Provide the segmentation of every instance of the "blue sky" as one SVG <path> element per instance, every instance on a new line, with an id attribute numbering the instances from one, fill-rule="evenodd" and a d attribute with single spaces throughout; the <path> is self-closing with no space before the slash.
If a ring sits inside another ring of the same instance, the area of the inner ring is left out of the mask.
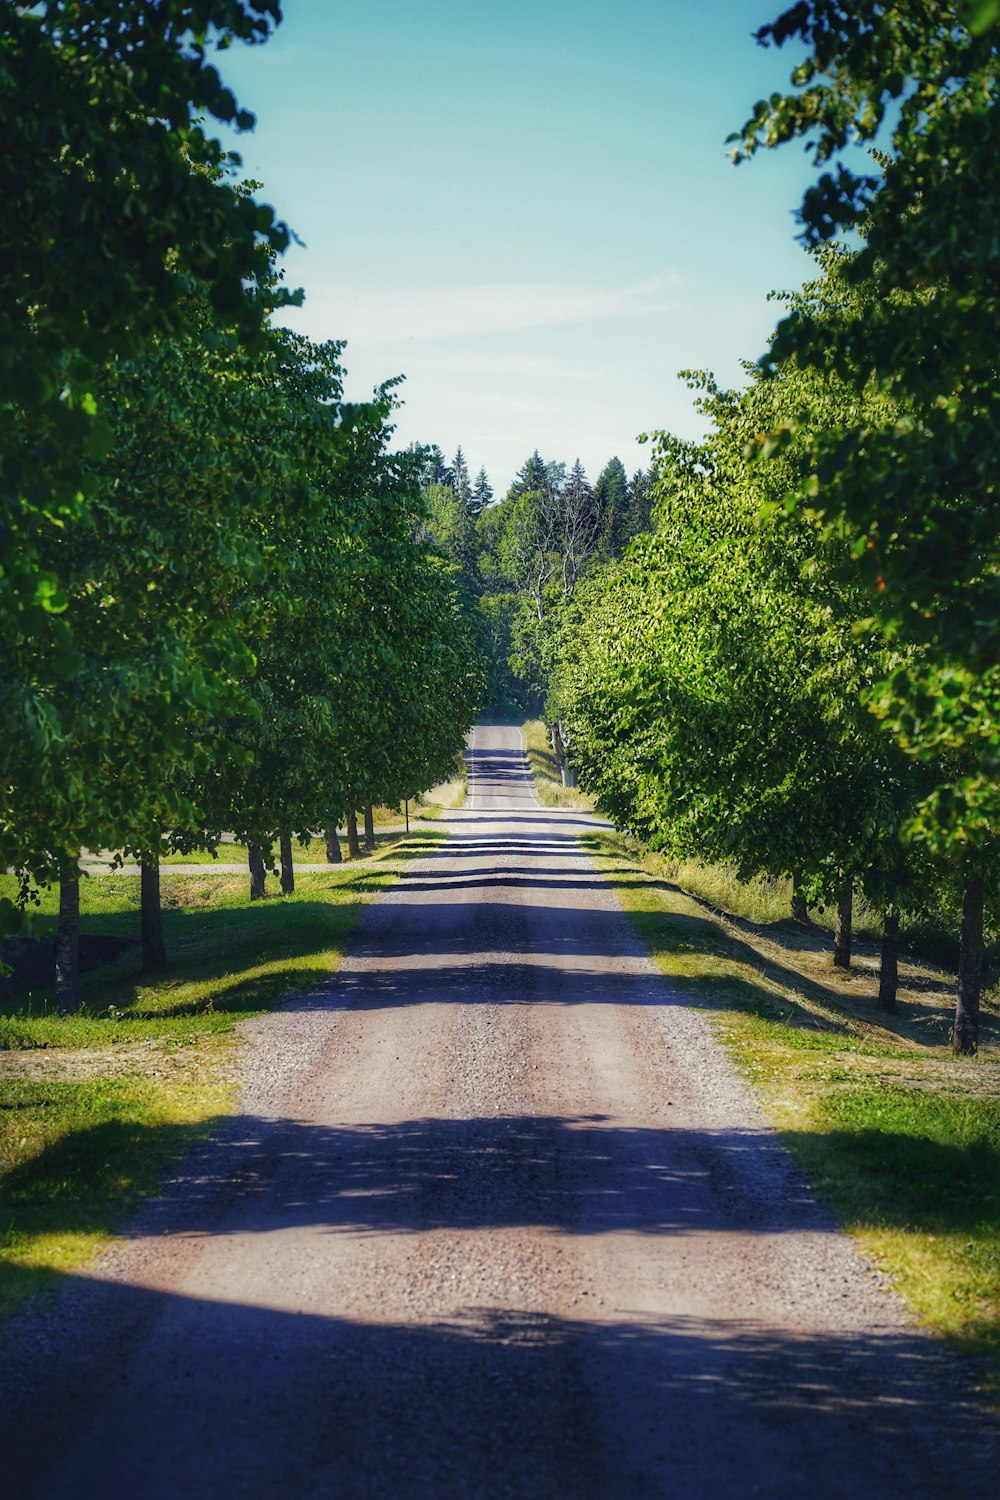
<path id="1" fill-rule="evenodd" d="M 376 6 L 332 0 L 284 0 L 285 21 L 265 47 L 232 49 L 218 60 L 224 78 L 257 117 L 256 131 L 237 140 L 245 168 L 303 241 L 284 260 L 288 282 L 305 288 L 306 305 L 288 321 L 314 338 L 347 339 L 348 395 L 360 400 L 384 377 L 406 375 L 398 439 L 438 443 L 449 457 L 460 442 L 474 471 L 483 463 L 500 494 L 530 450 L 570 463 L 579 455 L 592 477 L 616 452 L 630 470 L 650 460 L 635 435 L 659 428 L 694 436 L 701 426 L 678 370 L 709 367 L 726 383 L 740 380 L 739 361 L 759 355 L 777 314 L 766 293 L 800 285 L 811 268 L 795 237 L 794 209 L 812 173 L 800 147 L 792 145 L 735 168 L 728 161 L 725 136 L 743 123 L 756 99 L 786 84 L 793 58 L 757 47 L 751 33 L 784 7 L 759 0 L 722 0 L 701 9 L 673 0 L 620 0 L 615 8 L 589 0 L 463 0 L 383 0 Z"/>

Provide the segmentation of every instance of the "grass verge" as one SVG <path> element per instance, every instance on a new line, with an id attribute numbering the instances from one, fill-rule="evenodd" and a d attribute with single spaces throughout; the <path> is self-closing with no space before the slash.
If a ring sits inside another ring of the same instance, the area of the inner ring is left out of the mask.
<path id="1" fill-rule="evenodd" d="M 211 1132 L 236 1101 L 236 1023 L 310 988 L 334 972 L 366 901 L 395 882 L 401 864 L 431 848 L 446 835 L 426 828 L 385 842 L 372 859 L 298 877 L 295 894 L 250 904 L 244 875 L 175 873 L 164 881 L 164 927 L 170 966 L 156 977 L 140 973 L 138 944 L 139 877 L 101 874 L 82 881 L 82 931 L 126 941 L 116 959 L 93 969 L 83 978 L 83 1004 L 78 1015 L 57 1016 L 48 991 L 0 1001 L 0 1316 L 81 1266 L 104 1247 L 124 1218 L 188 1149 Z M 44 892 L 35 925 L 41 933 L 55 924 L 55 892 Z"/>
<path id="2" fill-rule="evenodd" d="M 708 1013 L 711 1024 L 757 1092 L 765 1113 L 845 1229 L 862 1241 L 921 1320 L 978 1360 L 993 1388 L 1000 1387 L 1000 1030 L 992 1004 L 984 1017 L 984 1042 L 978 1059 L 956 1061 L 947 1048 L 952 994 L 948 975 L 915 962 L 901 964 L 900 1014 L 889 1018 L 875 1010 L 875 945 L 861 942 L 856 969 L 845 976 L 832 968 L 827 935 L 792 923 L 725 916 L 663 875 L 662 865 L 642 859 L 621 835 L 593 833 L 582 838 L 616 891 L 659 968 Z"/>
<path id="3" fill-rule="evenodd" d="M 544 724 L 539 720 L 530 720 L 522 726 L 527 757 L 539 800 L 542 806 L 593 810 L 596 799 L 578 788 L 563 787 L 554 752 L 551 748 Z"/>
<path id="4" fill-rule="evenodd" d="M 458 764 L 455 776 L 447 781 L 436 785 L 427 791 L 418 795 L 411 805 L 411 816 L 421 821 L 441 819 L 450 812 L 463 806 L 467 796 L 468 784 L 466 766 L 463 758 Z"/>

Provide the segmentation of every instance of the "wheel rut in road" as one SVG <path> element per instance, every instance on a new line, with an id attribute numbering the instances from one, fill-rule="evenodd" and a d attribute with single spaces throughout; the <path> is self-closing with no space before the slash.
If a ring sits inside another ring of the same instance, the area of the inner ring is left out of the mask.
<path id="1" fill-rule="evenodd" d="M 322 989 L 249 1026 L 244 1110 L 131 1225 L 125 1246 L 76 1279 L 56 1305 L 20 1319 L 5 1345 L 2 1432 L 5 1477 L 18 1497 L 301 1497 L 565 1500 L 593 1497 L 920 1497 L 993 1495 L 995 1430 L 967 1398 L 964 1369 L 912 1323 L 867 1262 L 824 1216 L 709 1033 L 704 1017 L 659 977 L 576 838 L 595 819 L 538 807 L 517 729 L 482 726 L 471 737 L 468 803 L 449 819 L 449 842 L 407 868 L 398 886 L 373 904 L 341 969 Z"/>

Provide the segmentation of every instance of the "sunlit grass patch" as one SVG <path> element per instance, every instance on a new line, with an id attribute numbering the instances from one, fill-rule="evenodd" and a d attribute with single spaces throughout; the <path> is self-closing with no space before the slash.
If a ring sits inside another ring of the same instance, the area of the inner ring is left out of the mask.
<path id="1" fill-rule="evenodd" d="M 411 803 L 410 812 L 411 818 L 423 821 L 437 819 L 464 805 L 468 790 L 468 781 L 464 761 L 460 765 L 454 777 L 433 787 L 420 795 Z"/>
<path id="2" fill-rule="evenodd" d="M 538 797 L 543 806 L 593 810 L 594 798 L 578 788 L 563 787 L 554 752 L 551 748 L 544 724 L 539 720 L 531 720 L 523 725 L 526 754 Z"/>
<path id="3" fill-rule="evenodd" d="M 0 1091 L 0 1316 L 10 1312 L 27 1296 L 56 1285 L 60 1276 L 86 1263 L 104 1247 L 123 1217 L 185 1151 L 209 1134 L 214 1123 L 231 1104 L 232 1086 L 223 1071 L 206 1065 L 212 1058 L 203 1054 L 168 1084 L 140 1076 L 69 1080 L 57 1078 L 5 1079 Z"/>

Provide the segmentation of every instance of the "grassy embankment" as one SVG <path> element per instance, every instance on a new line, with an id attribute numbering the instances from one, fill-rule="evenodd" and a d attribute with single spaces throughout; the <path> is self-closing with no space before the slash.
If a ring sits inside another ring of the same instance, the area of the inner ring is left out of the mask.
<path id="1" fill-rule="evenodd" d="M 538 797 L 543 806 L 551 807 L 593 810 L 594 798 L 577 788 L 563 787 L 557 767 L 556 759 L 543 723 L 533 719 L 522 726 L 527 757 L 533 776 Z"/>
<path id="2" fill-rule="evenodd" d="M 406 837 L 385 835 L 372 858 L 298 877 L 295 894 L 250 905 L 245 871 L 199 875 L 181 869 L 165 871 L 162 886 L 169 968 L 153 977 L 140 973 L 138 944 L 139 881 L 135 875 L 93 873 L 82 884 L 82 932 L 130 940 L 118 957 L 84 974 L 82 1011 L 70 1017 L 53 1014 L 51 993 L 42 992 L 0 1000 L 0 1315 L 13 1309 L 24 1297 L 58 1284 L 60 1275 L 83 1265 L 104 1246 L 136 1202 L 188 1148 L 207 1136 L 236 1102 L 237 1023 L 323 981 L 336 969 L 365 902 L 394 882 L 401 862 L 418 855 L 445 835 L 423 828 Z M 44 891 L 35 924 L 40 933 L 55 929 L 56 893 Z"/>
<path id="3" fill-rule="evenodd" d="M 453 777 L 447 781 L 439 784 L 426 793 L 419 796 L 410 805 L 410 816 L 412 820 L 434 821 L 461 807 L 465 801 L 468 789 L 467 769 L 463 758 L 459 758 Z"/>
<path id="4" fill-rule="evenodd" d="M 788 920 L 790 890 L 784 882 L 740 884 L 731 873 L 691 863 L 683 866 L 638 851 L 621 835 L 598 833 L 583 836 L 662 971 L 711 1016 L 712 1025 L 756 1090 L 764 1110 L 842 1225 L 865 1245 L 923 1321 L 981 1360 L 993 1385 L 1000 1384 L 1000 1008 L 997 993 L 987 998 L 978 1059 L 954 1060 L 947 1045 L 954 994 L 952 975 L 911 956 L 901 961 L 899 1015 L 886 1017 L 876 1009 L 878 949 L 873 932 L 858 942 L 851 972 L 833 969 L 827 917 L 809 927 Z"/>

